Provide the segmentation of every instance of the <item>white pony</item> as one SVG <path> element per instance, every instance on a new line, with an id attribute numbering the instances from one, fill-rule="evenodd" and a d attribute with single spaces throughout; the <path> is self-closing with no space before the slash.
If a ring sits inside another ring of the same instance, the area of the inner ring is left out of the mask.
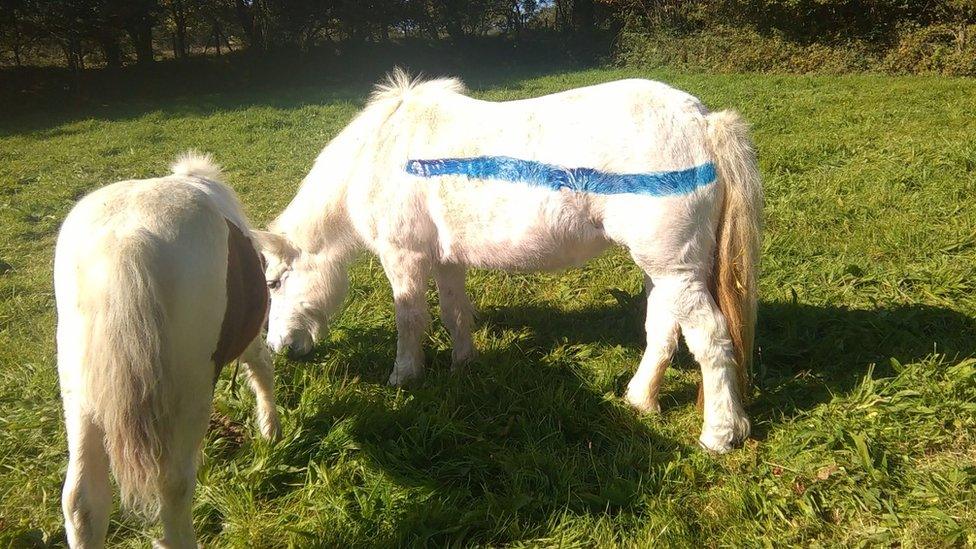
<path id="1" fill-rule="evenodd" d="M 68 543 L 73 547 L 103 547 L 112 505 L 110 470 L 119 485 L 123 505 L 161 518 L 164 536 L 159 545 L 166 547 L 196 547 L 191 515 L 198 451 L 208 427 L 214 385 L 221 366 L 240 356 L 257 399 L 258 426 L 265 437 L 276 438 L 280 428 L 274 401 L 271 356 L 259 335 L 269 307 L 260 256 L 249 238 L 250 228 L 233 191 L 221 182 L 220 169 L 206 156 L 185 155 L 172 168 L 172 176 L 115 183 L 89 194 L 74 207 L 62 226 L 57 243 L 54 273 L 58 315 L 57 335 L 59 376 L 70 456 L 62 498 Z"/>
<path id="2" fill-rule="evenodd" d="M 453 339 L 455 364 L 472 358 L 472 307 L 464 291 L 466 267 L 512 270 L 557 269 L 581 264 L 613 243 L 626 247 L 647 278 L 647 348 L 625 398 L 639 410 L 658 411 L 658 390 L 681 332 L 703 371 L 704 420 L 700 443 L 710 451 L 725 452 L 748 436 L 750 425 L 741 405 L 753 344 L 762 201 L 761 183 L 746 126 L 733 111 L 710 113 L 698 99 L 656 81 L 626 80 L 582 88 L 533 99 L 496 103 L 467 98 L 462 84 L 453 78 L 417 83 L 399 71 L 374 93 L 365 109 L 320 154 L 293 201 L 258 239 L 268 259 L 266 276 L 271 292 L 268 343 L 273 349 L 305 354 L 324 333 L 329 315 L 340 305 L 347 285 L 347 263 L 363 246 L 378 256 L 393 289 L 398 339 L 390 384 L 398 385 L 423 374 L 422 338 L 429 321 L 425 292 L 432 273 L 439 293 L 442 319 Z"/>

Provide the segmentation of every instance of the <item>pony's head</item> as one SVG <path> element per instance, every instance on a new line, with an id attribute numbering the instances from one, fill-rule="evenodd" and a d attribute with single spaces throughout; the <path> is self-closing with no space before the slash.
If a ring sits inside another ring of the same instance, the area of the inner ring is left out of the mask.
<path id="1" fill-rule="evenodd" d="M 299 248 L 284 235 L 271 232 L 253 231 L 254 238 L 265 259 L 266 264 L 265 277 L 271 300 L 268 321 L 267 343 L 276 352 L 287 351 L 289 356 L 295 358 L 306 356 L 312 351 L 315 343 L 327 334 L 328 320 L 343 302 L 348 286 L 348 278 L 345 264 L 326 253 L 310 253 Z"/>

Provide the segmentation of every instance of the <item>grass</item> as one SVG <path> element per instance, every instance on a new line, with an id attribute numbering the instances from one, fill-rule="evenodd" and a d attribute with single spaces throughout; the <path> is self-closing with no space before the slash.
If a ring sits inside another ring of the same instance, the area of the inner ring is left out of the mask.
<path id="1" fill-rule="evenodd" d="M 467 286 L 480 312 L 476 341 L 482 357 L 466 371 L 451 374 L 449 338 L 437 322 L 427 341 L 429 374 L 421 386 L 403 391 L 383 385 L 393 361 L 395 339 L 391 295 L 378 263 L 366 256 L 354 266 L 349 303 L 310 363 L 276 362 L 285 439 L 273 447 L 256 438 L 250 394 L 231 395 L 229 367 L 217 385 L 215 405 L 220 420 L 208 434 L 195 502 L 195 522 L 204 544 L 235 547 L 443 545 L 580 546 L 839 546 L 843 545 L 976 546 L 976 141 L 976 81 L 945 78 L 720 76 L 602 69 L 504 78 L 478 73 L 469 77 L 477 96 L 494 99 L 526 97 L 626 76 L 651 76 L 692 91 L 714 107 L 735 107 L 753 122 L 768 198 L 755 392 L 749 409 L 756 433 L 741 451 L 712 457 L 696 449 L 701 417 L 693 405 L 698 372 L 685 352 L 668 374 L 661 416 L 644 416 L 629 409 L 619 397 L 642 352 L 641 276 L 622 251 L 611 251 L 579 270 L 541 274 L 472 273 Z M 361 106 L 369 87 L 353 85 L 240 91 L 90 107 L 82 116 L 34 111 L 0 125 L 0 498 L 0 546 L 64 545 L 58 498 L 66 456 L 55 365 L 51 248 L 61 219 L 83 193 L 115 180 L 161 174 L 167 161 L 188 147 L 214 152 L 254 220 L 264 224 L 287 203 L 316 154 Z M 142 547 L 157 530 L 116 511 L 110 530 L 111 546 Z"/>

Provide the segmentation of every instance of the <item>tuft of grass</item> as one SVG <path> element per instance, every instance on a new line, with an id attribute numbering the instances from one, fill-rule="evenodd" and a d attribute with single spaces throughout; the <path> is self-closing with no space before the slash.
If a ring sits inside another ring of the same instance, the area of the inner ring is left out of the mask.
<path id="1" fill-rule="evenodd" d="M 696 443 L 701 419 L 693 404 L 698 372 L 685 353 L 668 373 L 661 416 L 640 415 L 619 398 L 642 353 L 641 275 L 622 251 L 614 250 L 573 271 L 527 275 L 475 271 L 466 283 L 480 314 L 475 340 L 482 357 L 464 371 L 450 372 L 450 338 L 436 321 L 427 341 L 429 373 L 421 385 L 404 391 L 383 385 L 394 357 L 395 331 L 390 292 L 378 263 L 366 256 L 354 265 L 349 302 L 309 364 L 277 360 L 277 391 L 284 424 L 284 439 L 272 447 L 254 436 L 251 395 L 231 396 L 228 368 L 216 387 L 215 418 L 204 450 L 194 510 L 199 536 L 206 545 L 254 547 L 436 545 L 587 546 L 976 545 L 976 360 L 976 131 L 969 116 L 976 108 L 973 80 L 931 78 L 722 75 L 599 69 L 500 80 L 483 72 L 466 75 L 479 97 L 498 100 L 527 97 L 628 76 L 660 78 L 700 96 L 714 108 L 736 107 L 753 123 L 767 195 L 756 387 L 749 410 L 756 435 L 741 451 L 717 458 L 698 451 Z M 190 147 L 215 153 L 254 221 L 265 223 L 288 202 L 320 148 L 351 119 L 369 91 L 362 86 L 251 90 L 95 107 L 79 116 L 34 112 L 0 126 L 0 531 L 0 547 L 64 545 L 59 499 L 66 453 L 55 369 L 52 252 L 58 225 L 79 196 L 111 181 L 159 174 L 176 154 Z M 116 510 L 110 529 L 111 546 L 139 547 L 158 531 Z"/>

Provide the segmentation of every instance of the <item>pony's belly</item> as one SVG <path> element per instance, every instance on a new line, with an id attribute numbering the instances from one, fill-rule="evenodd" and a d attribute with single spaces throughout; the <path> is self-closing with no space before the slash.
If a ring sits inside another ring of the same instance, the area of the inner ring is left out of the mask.
<path id="1" fill-rule="evenodd" d="M 431 214 L 436 226 L 440 261 L 484 268 L 511 270 L 551 270 L 578 266 L 610 245 L 601 229 L 590 216 L 590 198 L 577 193 L 522 189 L 504 195 L 488 192 L 490 185 L 467 192 L 453 193 L 432 205 Z"/>
<path id="2" fill-rule="evenodd" d="M 442 256 L 442 261 L 446 263 L 460 264 L 473 267 L 511 271 L 557 270 L 579 266 L 608 247 L 609 242 L 602 238 L 578 239 L 537 239 L 503 242 L 487 240 L 463 243 L 454 247 L 449 255 Z"/>

